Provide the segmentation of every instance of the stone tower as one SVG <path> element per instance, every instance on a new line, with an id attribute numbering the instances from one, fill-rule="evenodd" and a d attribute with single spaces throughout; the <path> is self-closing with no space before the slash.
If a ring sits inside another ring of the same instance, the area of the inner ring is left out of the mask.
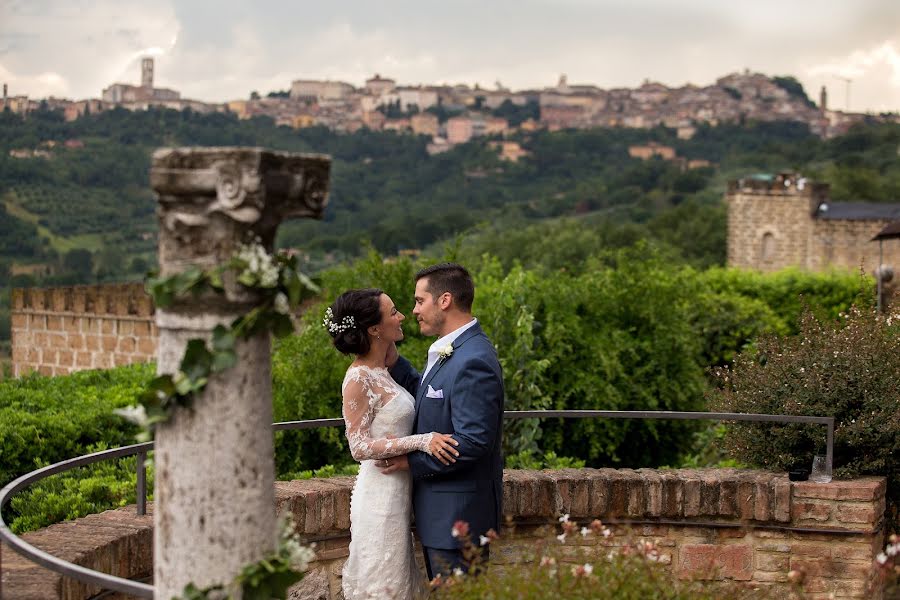
<path id="1" fill-rule="evenodd" d="M 819 109 L 823 112 L 827 110 L 827 91 L 824 85 L 821 87 L 820 94 Z"/>
<path id="2" fill-rule="evenodd" d="M 729 266 L 772 271 L 793 265 L 802 267 L 806 265 L 813 230 L 812 219 L 820 203 L 828 199 L 828 186 L 824 184 L 813 184 L 796 174 L 784 173 L 775 176 L 751 177 L 729 182 L 726 198 L 728 207 L 728 220 L 727 262 Z"/>
<path id="3" fill-rule="evenodd" d="M 154 60 L 151 56 L 146 58 L 142 59 L 142 73 L 141 86 L 149 89 L 153 88 L 154 68 Z"/>

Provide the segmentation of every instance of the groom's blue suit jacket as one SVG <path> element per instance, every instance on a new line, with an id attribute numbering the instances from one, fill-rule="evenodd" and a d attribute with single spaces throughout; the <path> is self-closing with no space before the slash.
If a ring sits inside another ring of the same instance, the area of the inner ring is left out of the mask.
<path id="1" fill-rule="evenodd" d="M 477 546 L 480 536 L 492 528 L 499 532 L 501 515 L 503 464 L 501 448 L 504 402 L 504 393 L 502 373 L 495 349 L 477 322 L 453 342 L 454 351 L 451 356 L 436 363 L 423 380 L 407 360 L 402 356 L 390 371 L 394 379 L 414 396 L 416 404 L 415 433 L 450 433 L 457 442 L 460 455 L 455 463 L 446 466 L 426 453 L 414 452 L 408 455 L 413 481 L 413 503 L 416 525 L 423 546 L 441 549 L 459 549 L 459 541 L 451 536 L 452 525 L 459 519 L 469 522 L 472 540 Z M 443 398 L 428 397 L 429 386 L 438 395 Z"/>

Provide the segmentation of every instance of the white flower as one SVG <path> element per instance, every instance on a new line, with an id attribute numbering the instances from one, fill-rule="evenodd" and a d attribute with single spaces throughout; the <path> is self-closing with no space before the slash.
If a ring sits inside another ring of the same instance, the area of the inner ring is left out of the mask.
<path id="1" fill-rule="evenodd" d="M 458 567 L 453 570 L 453 575 L 458 577 L 462 577 L 465 574 L 461 568 Z"/>
<path id="2" fill-rule="evenodd" d="M 887 562 L 888 558 L 886 554 L 882 552 L 878 554 L 876 558 L 877 562 L 881 565 L 883 565 Z"/>
<path id="3" fill-rule="evenodd" d="M 282 292 L 278 292 L 274 300 L 274 308 L 278 313 L 283 314 L 288 314 L 290 309 L 289 302 L 287 296 Z"/>
<path id="4" fill-rule="evenodd" d="M 593 570 L 593 568 L 591 564 L 586 563 L 583 567 L 584 571 L 586 575 L 591 575 Z"/>
<path id="5" fill-rule="evenodd" d="M 565 514 L 563 515 L 557 520 L 561 523 L 568 523 L 570 519 L 570 514 Z"/>
<path id="6" fill-rule="evenodd" d="M 454 350 L 452 344 L 447 344 L 447 345 L 439 349 L 438 354 L 441 361 L 448 359 L 452 354 Z"/>
<path id="7" fill-rule="evenodd" d="M 480 546 L 484 546 L 490 543 L 490 539 L 486 536 L 482 535 L 480 535 L 479 540 Z"/>
<path id="8" fill-rule="evenodd" d="M 581 532 L 582 537 L 587 537 L 592 532 L 586 527 L 582 527 Z"/>
<path id="9" fill-rule="evenodd" d="M 132 423 L 136 424 L 142 427 L 146 426 L 148 419 L 145 407 L 142 405 L 136 405 L 117 409 L 112 412 L 117 415 Z"/>
<path id="10" fill-rule="evenodd" d="M 602 533 L 603 537 L 608 538 L 611 534 L 612 533 L 610 529 L 608 528 L 603 528 Z"/>
<path id="11" fill-rule="evenodd" d="M 564 543 L 566 538 L 566 533 L 564 532 L 561 534 L 556 536 L 560 543 Z"/>

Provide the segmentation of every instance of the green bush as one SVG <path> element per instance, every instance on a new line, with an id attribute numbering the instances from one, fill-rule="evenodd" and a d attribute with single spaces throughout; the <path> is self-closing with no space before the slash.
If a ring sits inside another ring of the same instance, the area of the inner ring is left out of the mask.
<path id="1" fill-rule="evenodd" d="M 10 503 L 10 514 L 5 515 L 13 532 L 17 534 L 42 528 L 60 521 L 69 520 L 136 503 L 136 456 L 116 460 L 100 462 L 83 468 L 51 476 L 27 488 L 13 497 Z M 147 471 L 148 500 L 152 500 L 154 470 L 151 466 Z M 107 449 L 104 443 L 89 447 L 88 453 Z"/>
<path id="2" fill-rule="evenodd" d="M 732 367 L 717 368 L 714 372 L 720 386 L 711 394 L 712 409 L 721 411 L 772 414 L 830 416 L 835 418 L 834 443 L 834 474 L 838 477 L 881 475 L 888 477 L 888 500 L 894 512 L 900 500 L 900 382 L 900 323 L 897 316 L 882 319 L 870 308 L 851 308 L 838 322 L 820 319 L 807 312 L 801 321 L 799 335 L 794 337 L 761 336 L 754 350 L 738 354 Z M 746 462 L 767 468 L 783 470 L 796 466 L 809 467 L 814 454 L 824 454 L 825 432 L 822 426 L 794 424 L 737 424 L 730 425 L 724 443 L 734 457 Z"/>
<path id="3" fill-rule="evenodd" d="M 767 273 L 731 268 L 713 268 L 699 274 L 701 279 L 711 290 L 720 293 L 733 293 L 745 298 L 759 301 L 769 308 L 779 320 L 771 331 L 777 333 L 797 333 L 801 317 L 806 307 L 821 318 L 836 319 L 840 313 L 845 312 L 860 296 L 871 295 L 874 290 L 874 280 L 868 276 L 837 271 L 822 273 L 812 273 L 793 268 L 788 268 L 772 273 Z"/>
<path id="4" fill-rule="evenodd" d="M 154 365 L 143 364 L 102 371 L 84 371 L 61 377 L 46 377 L 34 374 L 21 379 L 0 381 L 0 485 L 41 466 L 88 453 L 90 448 L 100 443 L 110 448 L 133 444 L 137 429 L 113 413 L 113 409 L 137 403 L 136 398 L 153 376 Z"/>

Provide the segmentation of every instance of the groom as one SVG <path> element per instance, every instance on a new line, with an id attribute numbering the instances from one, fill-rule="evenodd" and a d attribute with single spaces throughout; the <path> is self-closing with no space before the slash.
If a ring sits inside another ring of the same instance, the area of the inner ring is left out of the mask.
<path id="1" fill-rule="evenodd" d="M 421 377 L 406 359 L 392 352 L 388 359 L 391 376 L 416 398 L 416 417 L 413 433 L 449 432 L 458 443 L 456 461 L 446 465 L 426 453 L 416 452 L 382 461 L 383 473 L 409 469 L 413 478 L 413 503 L 416 525 L 423 547 L 429 580 L 439 575 L 449 576 L 457 567 L 467 571 L 458 539 L 453 535 L 454 523 L 459 520 L 468 522 L 470 538 L 476 546 L 489 529 L 499 531 L 501 511 L 503 464 L 501 445 L 504 402 L 503 377 L 495 349 L 471 313 L 475 286 L 467 270 L 458 264 L 444 263 L 425 268 L 416 275 L 414 314 L 424 335 L 440 337 L 429 349 L 427 365 Z M 488 558 L 488 545 L 482 548 L 484 560 Z"/>

